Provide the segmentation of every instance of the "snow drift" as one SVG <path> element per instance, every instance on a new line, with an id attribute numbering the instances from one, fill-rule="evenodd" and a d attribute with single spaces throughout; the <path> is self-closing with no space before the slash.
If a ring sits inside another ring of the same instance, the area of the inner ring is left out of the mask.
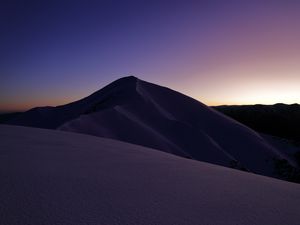
<path id="1" fill-rule="evenodd" d="M 89 134 L 101 137 L 105 137 L 153 148 L 184 157 L 212 163 L 246 170 L 265 175 L 278 177 L 274 164 L 276 160 L 286 159 L 291 164 L 289 158 L 272 147 L 260 136 L 252 130 L 193 99 L 170 89 L 146 82 L 133 77 L 125 77 L 114 82 L 84 99 L 66 105 L 55 107 L 44 107 L 32 109 L 9 122 L 11 124 L 63 130 Z"/>
<path id="2" fill-rule="evenodd" d="M 1 125 L 0 130 L 0 218 L 1 224 L 17 225 L 22 224 L 43 224 L 86 225 L 90 224 L 131 225 L 137 224 L 190 225 L 208 224 L 221 225 L 237 224 L 250 225 L 294 225 L 299 224 L 300 218 L 299 210 L 300 206 L 300 184 L 295 184 L 210 164 L 187 159 L 148 148 L 113 140 L 66 132 L 24 127 Z"/>

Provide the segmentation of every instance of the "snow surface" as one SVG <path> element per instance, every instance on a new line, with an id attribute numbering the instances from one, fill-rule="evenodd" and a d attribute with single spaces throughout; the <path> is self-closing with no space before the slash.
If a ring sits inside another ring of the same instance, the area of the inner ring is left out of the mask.
<path id="1" fill-rule="evenodd" d="M 244 168 L 255 173 L 277 177 L 274 167 L 274 160 L 284 159 L 291 160 L 271 146 L 259 135 L 252 130 L 193 99 L 170 89 L 146 82 L 133 77 L 125 77 L 114 82 L 82 100 L 61 106 L 32 109 L 8 123 L 12 124 L 63 130 L 110 138 L 157 149 L 180 156 L 230 167 L 234 165 L 239 168 Z"/>
<path id="2" fill-rule="evenodd" d="M 298 225 L 300 220 L 300 185 L 262 176 L 184 158 L 152 149 L 114 140 L 67 132 L 14 126 L 0 125 L 0 224 L 7 225 L 93 225 L 97 224 L 110 225 L 187 225 L 231 225 L 235 224 L 244 225 Z"/>

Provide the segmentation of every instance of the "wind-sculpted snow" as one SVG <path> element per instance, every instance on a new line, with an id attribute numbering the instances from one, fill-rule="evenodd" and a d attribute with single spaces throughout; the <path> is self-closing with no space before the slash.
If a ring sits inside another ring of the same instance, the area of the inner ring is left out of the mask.
<path id="1" fill-rule="evenodd" d="M 184 157 L 226 166 L 242 169 L 269 176 L 279 177 L 275 170 L 274 161 L 284 159 L 289 163 L 289 158 L 272 147 L 261 137 L 255 132 L 235 121 L 189 97 L 170 89 L 146 82 L 133 77 L 125 77 L 114 82 L 84 99 L 63 106 L 34 109 L 29 111 L 9 122 L 11 124 L 48 128 L 56 128 L 60 130 L 89 134 L 101 137 L 105 137 L 153 148 Z"/>
<path id="2" fill-rule="evenodd" d="M 0 125 L 0 224 L 7 225 L 35 225 L 39 224 L 48 225 L 93 225 L 98 224 L 121 225 L 150 225 L 154 224 L 171 225 L 230 225 L 234 224 L 253 225 L 298 225 L 300 220 L 300 185 L 248 173 L 180 157 L 152 149 L 114 140 L 67 132 L 12 126 Z"/>

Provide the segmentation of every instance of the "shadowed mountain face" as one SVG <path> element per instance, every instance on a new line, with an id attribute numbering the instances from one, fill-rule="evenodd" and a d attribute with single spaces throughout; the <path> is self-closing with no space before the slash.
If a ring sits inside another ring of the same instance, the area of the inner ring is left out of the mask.
<path id="1" fill-rule="evenodd" d="M 272 147 L 260 136 L 250 129 L 191 98 L 170 89 L 146 82 L 133 77 L 126 77 L 118 80 L 89 96 L 81 100 L 63 106 L 34 108 L 9 121 L 9 124 L 55 129 L 89 134 L 101 137 L 106 137 L 153 148 L 181 156 L 212 163 L 246 170 L 261 174 L 277 177 L 279 176 L 274 162 L 285 159 L 288 165 L 294 165 L 293 161 Z"/>

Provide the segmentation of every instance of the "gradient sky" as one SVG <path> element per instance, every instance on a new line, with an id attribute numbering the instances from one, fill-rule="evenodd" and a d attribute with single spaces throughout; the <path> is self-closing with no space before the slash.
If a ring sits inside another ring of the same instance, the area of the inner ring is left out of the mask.
<path id="1" fill-rule="evenodd" d="M 66 1 L 29 1 L 2 0 L 0 4 L 0 77 L 0 111 L 25 110 L 35 106 L 58 105 L 82 98 L 101 88 L 115 79 L 128 75 L 134 75 L 142 79 L 169 87 L 191 96 L 209 105 L 232 104 L 252 104 L 256 103 L 271 104 L 279 102 L 288 103 L 300 103 L 300 1 L 294 0 L 235 0 L 180 1 L 172 0 L 132 1 L 120 0 L 78 1 L 74 0 Z"/>

